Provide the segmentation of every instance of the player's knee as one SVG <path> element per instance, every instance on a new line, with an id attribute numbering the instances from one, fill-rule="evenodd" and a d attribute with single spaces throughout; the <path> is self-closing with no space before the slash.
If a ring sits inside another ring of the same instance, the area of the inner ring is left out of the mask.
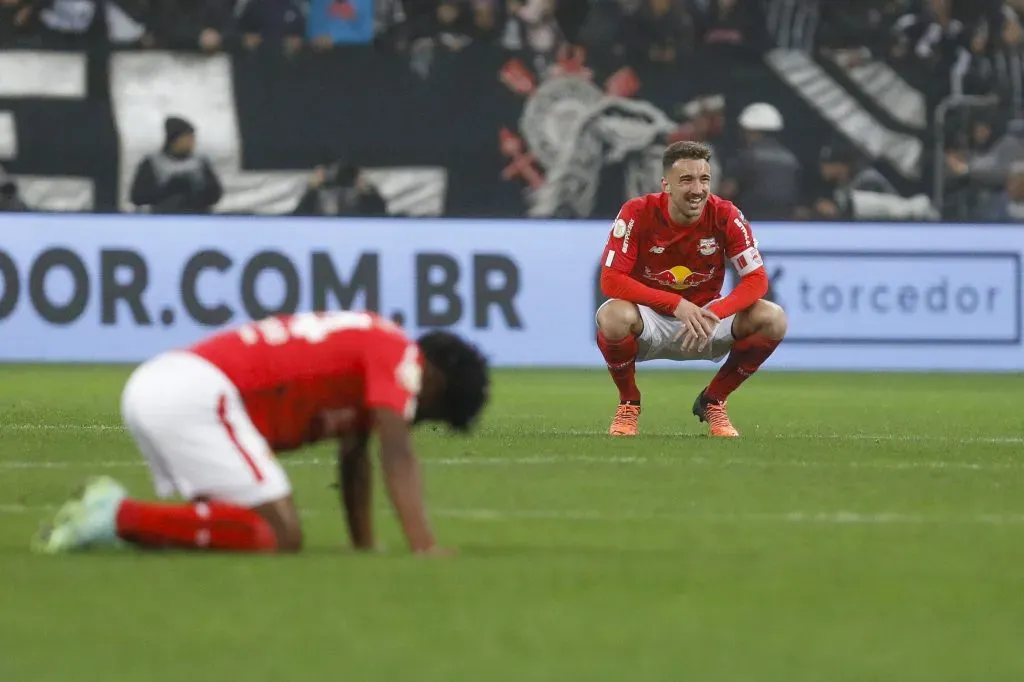
<path id="1" fill-rule="evenodd" d="M 773 340 L 783 340 L 787 329 L 787 319 L 784 310 L 778 305 L 772 302 L 764 300 L 759 300 L 750 307 L 738 313 L 733 326 L 733 332 L 736 338 L 743 338 L 757 334 Z"/>
<path id="2" fill-rule="evenodd" d="M 765 300 L 761 300 L 755 305 L 758 309 L 757 314 L 760 332 L 764 336 L 774 340 L 782 340 L 785 336 L 788 326 L 788 320 L 784 309 L 776 303 Z"/>
<path id="3" fill-rule="evenodd" d="M 626 337 L 632 333 L 636 333 L 642 323 L 637 305 L 623 300 L 612 300 L 601 307 L 597 314 L 598 327 L 603 335 L 610 340 L 618 340 Z"/>

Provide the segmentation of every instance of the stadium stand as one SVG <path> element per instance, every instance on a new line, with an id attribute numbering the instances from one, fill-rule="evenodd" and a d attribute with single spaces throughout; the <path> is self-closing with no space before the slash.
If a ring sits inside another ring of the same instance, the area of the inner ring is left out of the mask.
<path id="1" fill-rule="evenodd" d="M 3 0 L 0 11 L 0 161 L 5 167 L 6 209 L 137 211 L 129 191 L 137 166 L 161 147 L 165 120 L 182 116 L 198 128 L 198 146 L 225 187 L 216 212 L 579 217 L 607 214 L 626 196 L 657 188 L 656 148 L 671 139 L 700 138 L 714 145 L 724 193 L 744 192 L 753 217 L 807 219 L 1013 220 L 1023 199 L 1016 164 L 1024 160 L 1024 40 L 1020 0 L 451 0 L 163 2 L 159 0 Z M 737 175 L 776 152 L 747 148 L 766 139 L 795 159 L 796 179 L 776 205 L 760 209 Z M 750 105 L 770 107 L 775 125 L 741 123 Z"/>

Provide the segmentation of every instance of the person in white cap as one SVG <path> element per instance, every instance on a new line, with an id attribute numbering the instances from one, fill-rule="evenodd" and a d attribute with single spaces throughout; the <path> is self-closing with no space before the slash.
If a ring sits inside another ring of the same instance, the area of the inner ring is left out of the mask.
<path id="1" fill-rule="evenodd" d="M 720 195 L 741 205 L 752 217 L 762 220 L 782 220 L 791 219 L 800 199 L 800 165 L 794 154 L 779 141 L 777 136 L 784 128 L 783 117 L 776 107 L 768 103 L 758 102 L 747 106 L 740 115 L 738 120 L 746 145 L 726 164 L 725 177 L 720 188 Z"/>

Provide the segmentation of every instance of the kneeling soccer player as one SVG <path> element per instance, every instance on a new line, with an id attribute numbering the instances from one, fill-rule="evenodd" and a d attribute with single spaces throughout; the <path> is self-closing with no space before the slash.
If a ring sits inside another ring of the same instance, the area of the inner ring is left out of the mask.
<path id="1" fill-rule="evenodd" d="M 131 500 L 122 486 L 106 476 L 89 480 L 77 497 L 66 504 L 32 542 L 37 552 L 53 553 L 126 543 L 149 548 L 181 548 L 250 552 L 297 552 L 302 546 L 302 532 L 289 481 L 275 456 L 327 438 L 339 440 L 338 465 L 342 500 L 353 545 L 358 549 L 374 548 L 371 514 L 371 463 L 366 449 L 371 430 L 379 436 L 384 483 L 413 553 L 446 553 L 437 548 L 423 505 L 419 468 L 410 443 L 410 423 L 427 420 L 445 422 L 458 431 L 467 431 L 487 400 L 489 381 L 487 363 L 477 350 L 452 334 L 431 331 L 413 344 L 396 325 L 369 312 L 334 312 L 272 317 L 212 336 L 186 350 L 163 353 L 136 368 L 122 394 L 122 418 L 144 455 L 161 498 L 177 494 L 190 501 L 179 505 Z"/>
<path id="2" fill-rule="evenodd" d="M 626 201 L 616 218 L 603 257 L 601 288 L 609 299 L 597 310 L 597 341 L 619 393 L 620 402 L 609 432 L 613 436 L 637 435 L 642 396 L 635 382 L 635 362 L 658 359 L 684 360 L 728 358 L 707 387 L 696 397 L 692 413 L 709 426 L 709 436 L 738 437 L 725 409 L 727 397 L 767 359 L 785 336 L 787 321 L 782 307 L 761 298 L 768 292 L 768 278 L 752 232 L 743 214 L 730 202 L 710 193 L 711 172 L 709 149 L 698 142 L 677 142 L 666 148 L 663 157 L 662 191 Z M 733 292 L 720 299 L 727 260 L 741 277 Z"/>

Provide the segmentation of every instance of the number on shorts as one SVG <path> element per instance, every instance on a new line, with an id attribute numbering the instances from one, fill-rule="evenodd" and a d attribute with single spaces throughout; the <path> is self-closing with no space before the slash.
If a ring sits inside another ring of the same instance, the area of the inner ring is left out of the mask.
<path id="1" fill-rule="evenodd" d="M 300 339 L 312 343 L 323 342 L 332 332 L 350 329 L 370 329 L 374 323 L 374 318 L 365 313 L 348 311 L 338 311 L 327 313 L 301 313 L 291 317 L 287 325 L 278 318 L 269 318 L 253 323 L 244 325 L 239 331 L 242 341 L 248 345 L 256 344 L 261 340 L 270 345 L 281 345 L 292 339 Z"/>

